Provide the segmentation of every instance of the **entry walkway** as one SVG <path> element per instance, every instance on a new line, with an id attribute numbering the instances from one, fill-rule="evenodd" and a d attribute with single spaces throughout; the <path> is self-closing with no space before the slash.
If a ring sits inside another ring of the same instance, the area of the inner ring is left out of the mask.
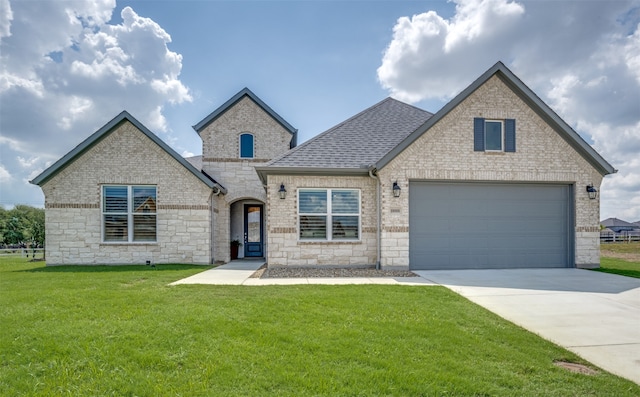
<path id="1" fill-rule="evenodd" d="M 240 259 L 202 272 L 170 284 L 170 285 L 189 284 L 234 285 L 260 286 L 263 285 L 290 285 L 313 284 L 326 284 L 337 285 L 360 284 L 413 285 L 437 285 L 421 277 L 371 277 L 327 278 L 251 278 L 251 275 L 261 267 L 265 262 L 264 260 L 248 259 Z"/>
<path id="2" fill-rule="evenodd" d="M 232 261 L 227 264 L 210 269 L 204 271 L 189 277 L 170 284 L 170 285 L 191 284 L 231 285 L 242 285 L 257 270 L 265 263 L 264 259 L 242 259 Z"/>

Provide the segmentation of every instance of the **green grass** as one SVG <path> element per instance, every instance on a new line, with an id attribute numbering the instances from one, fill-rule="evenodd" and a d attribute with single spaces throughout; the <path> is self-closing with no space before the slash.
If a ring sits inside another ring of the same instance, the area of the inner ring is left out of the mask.
<path id="1" fill-rule="evenodd" d="M 600 265 L 601 267 L 595 270 L 602 272 L 616 274 L 625 276 L 630 277 L 640 278 L 640 262 L 629 261 L 622 259 L 606 257 L 602 257 Z"/>
<path id="2" fill-rule="evenodd" d="M 640 386 L 602 371 L 594 376 L 571 373 L 554 365 L 554 359 L 585 363 L 580 358 L 494 315 L 442 287 L 373 286 L 276 286 L 262 287 L 182 285 L 169 288 L 168 283 L 203 270 L 200 266 L 159 266 L 157 271 L 145 266 L 101 267 L 44 267 L 42 263 L 28 263 L 22 259 L 0 258 L 0 395 L 57 396 L 166 396 L 294 396 L 317 395 L 364 396 L 640 396 Z"/>
<path id="3" fill-rule="evenodd" d="M 609 243 L 600 245 L 602 254 L 600 268 L 595 270 L 603 272 L 617 274 L 630 277 L 640 278 L 640 242 L 635 242 L 631 243 Z"/>

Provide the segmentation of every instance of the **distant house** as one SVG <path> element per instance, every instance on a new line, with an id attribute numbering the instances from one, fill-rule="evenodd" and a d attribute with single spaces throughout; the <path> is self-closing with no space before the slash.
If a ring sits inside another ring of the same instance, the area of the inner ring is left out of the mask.
<path id="1" fill-rule="evenodd" d="M 608 218 L 600 222 L 601 227 L 603 228 L 600 233 L 601 235 L 601 241 L 610 241 L 636 240 L 640 239 L 640 225 L 638 222 L 632 223 L 616 218 Z"/>
<path id="2" fill-rule="evenodd" d="M 603 227 L 607 228 L 616 233 L 624 232 L 625 231 L 629 231 L 640 230 L 640 225 L 632 223 L 627 222 L 623 220 L 616 218 L 608 218 L 600 222 Z"/>
<path id="3" fill-rule="evenodd" d="M 122 113 L 33 180 L 45 193 L 48 264 L 153 263 L 208 263 L 230 261 L 230 241 L 242 241 L 240 256 L 265 258 L 269 266 L 377 266 L 384 268 L 422 269 L 518 268 L 529 267 L 597 267 L 599 263 L 599 198 L 592 194 L 599 188 L 603 177 L 617 171 L 503 64 L 498 62 L 435 114 L 388 97 L 297 147 L 297 130 L 247 88 L 239 92 L 193 127 L 202 141 L 202 155 L 185 160 L 126 111 Z"/>

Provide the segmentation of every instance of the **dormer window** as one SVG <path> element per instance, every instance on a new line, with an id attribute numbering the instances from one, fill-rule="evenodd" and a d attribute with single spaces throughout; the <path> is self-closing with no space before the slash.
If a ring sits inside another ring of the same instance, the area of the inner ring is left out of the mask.
<path id="1" fill-rule="evenodd" d="M 254 136 L 249 133 L 242 133 L 239 138 L 239 158 L 245 158 L 250 159 L 254 158 Z"/>

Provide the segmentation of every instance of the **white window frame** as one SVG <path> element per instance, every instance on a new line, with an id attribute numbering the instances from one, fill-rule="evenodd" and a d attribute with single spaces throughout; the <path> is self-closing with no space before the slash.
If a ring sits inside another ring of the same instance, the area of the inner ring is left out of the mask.
<path id="1" fill-rule="evenodd" d="M 131 185 L 105 184 L 107 185 L 101 185 L 101 242 L 107 244 L 156 244 L 158 240 L 158 227 L 157 194 L 158 189 L 156 185 L 145 185 L 141 184 Z M 134 240 L 134 215 L 141 215 L 140 213 L 136 213 L 133 207 L 133 192 L 134 188 L 154 188 L 156 192 L 156 211 L 147 215 L 155 215 L 155 240 Z M 105 240 L 105 215 L 127 215 L 127 240 Z M 127 187 L 127 212 L 106 212 L 105 205 L 105 189 L 111 187 Z"/>
<path id="2" fill-rule="evenodd" d="M 254 134 L 249 132 L 243 132 L 239 134 L 238 139 L 239 150 L 238 154 L 240 159 L 252 159 L 256 158 L 256 138 Z M 242 138 L 244 135 L 248 135 L 252 137 L 252 156 L 250 157 L 243 157 L 242 154 Z"/>
<path id="3" fill-rule="evenodd" d="M 361 189 L 342 188 L 320 188 L 299 188 L 297 192 L 297 208 L 298 212 L 297 217 L 297 232 L 298 240 L 304 242 L 346 242 L 361 241 L 362 235 L 362 214 Z M 327 202 L 326 213 L 304 213 L 300 212 L 300 192 L 304 191 L 325 191 Z M 357 192 L 358 198 L 358 213 L 333 213 L 332 208 L 332 191 L 353 191 Z M 322 239 L 318 238 L 305 238 L 301 236 L 301 227 L 300 222 L 301 216 L 326 216 L 326 238 Z M 351 238 L 345 238 L 333 239 L 333 216 L 357 216 L 358 220 L 358 230 L 357 237 Z"/>
<path id="4" fill-rule="evenodd" d="M 505 129 L 505 125 L 504 120 L 494 119 L 484 119 L 484 146 L 486 152 L 503 152 L 504 150 Z M 487 149 L 487 130 L 488 132 L 487 125 L 489 123 L 499 123 L 501 128 L 500 141 L 500 149 Z"/>

